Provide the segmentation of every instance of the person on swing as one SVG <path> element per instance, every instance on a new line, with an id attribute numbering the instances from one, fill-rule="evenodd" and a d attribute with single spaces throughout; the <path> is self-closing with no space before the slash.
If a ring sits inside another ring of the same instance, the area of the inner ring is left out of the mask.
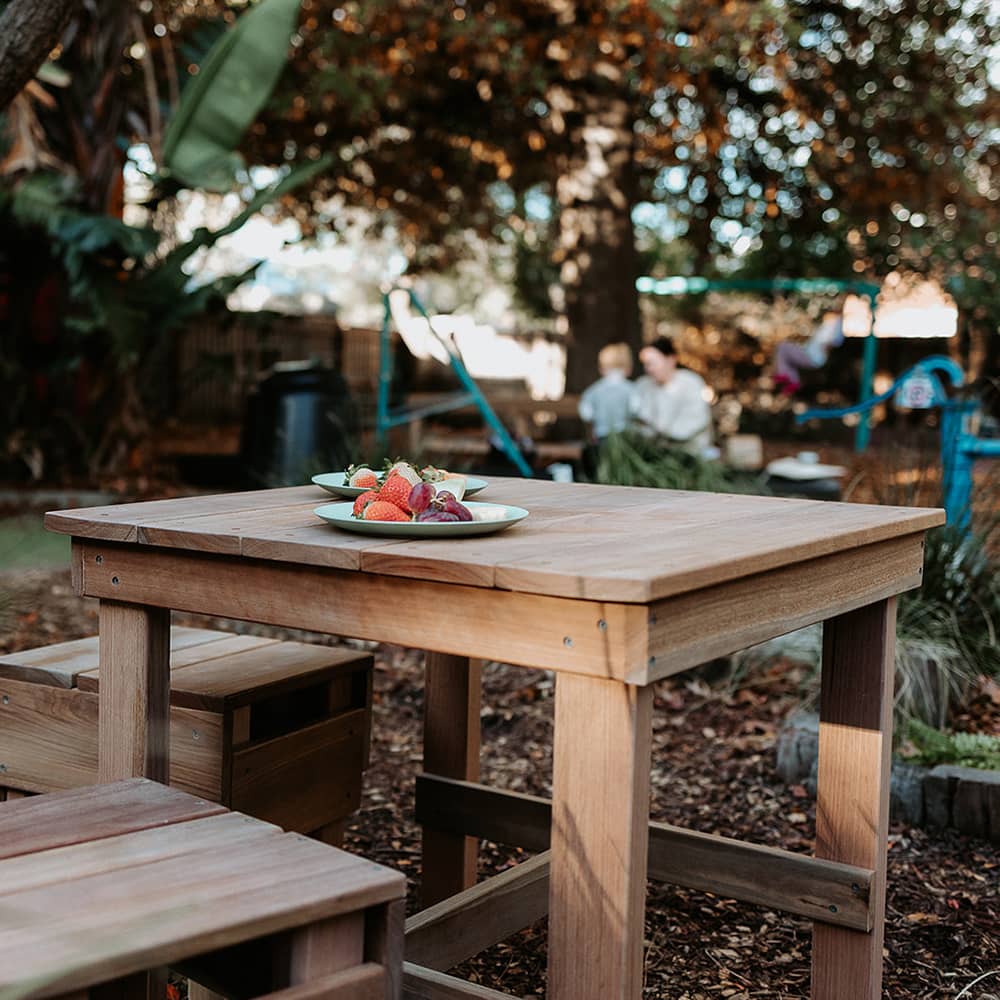
<path id="1" fill-rule="evenodd" d="M 813 332 L 806 344 L 802 345 L 789 341 L 784 341 L 779 344 L 775 353 L 774 380 L 776 387 L 786 396 L 794 395 L 801 386 L 800 370 L 820 369 L 826 362 L 830 351 L 843 342 L 843 317 L 839 310 L 830 309 L 824 312 L 820 323 Z"/>

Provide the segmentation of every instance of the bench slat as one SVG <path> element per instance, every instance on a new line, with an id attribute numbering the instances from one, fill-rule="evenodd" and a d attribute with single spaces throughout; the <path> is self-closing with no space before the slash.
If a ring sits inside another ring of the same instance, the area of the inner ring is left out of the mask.
<path id="1" fill-rule="evenodd" d="M 292 642 L 281 642 L 263 649 L 250 649 L 225 658 L 205 660 L 172 676 L 171 704 L 202 710 L 215 711 L 247 704 L 306 685 L 317 684 L 337 675 L 370 668 L 373 662 L 371 655 L 348 649 L 318 646 Z"/>
<path id="2" fill-rule="evenodd" d="M 195 845 L 200 849 L 212 849 L 222 846 L 238 848 L 247 842 L 284 835 L 280 828 L 236 813 L 226 812 L 216 815 L 63 847 L 46 850 L 0 861 L 0 899 L 10 894 L 92 875 L 124 869 L 190 853 Z"/>
<path id="3" fill-rule="evenodd" d="M 232 655 L 250 651 L 265 650 L 273 648 L 280 644 L 279 640 L 257 636 L 216 633 L 217 638 L 211 642 L 178 648 L 171 646 L 171 682 L 172 688 L 182 675 L 181 671 L 218 659 L 227 659 Z M 78 689 L 96 694 L 99 689 L 99 666 L 95 663 L 91 668 L 78 672 L 76 682 Z"/>
<path id="4" fill-rule="evenodd" d="M 92 636 L 81 639 L 0 655 L 0 676 L 14 679 L 67 688 L 75 687 L 79 673 L 97 669 L 99 661 L 98 636 Z M 210 629 L 196 629 L 177 626 L 171 628 L 171 652 L 221 641 L 228 634 Z"/>
<path id="5" fill-rule="evenodd" d="M 205 801 L 146 779 L 138 778 L 108 786 L 95 785 L 51 796 L 44 795 L 6 802 L 0 810 L 0 859 L 121 835 L 130 832 L 215 815 L 226 811 L 223 806 Z"/>

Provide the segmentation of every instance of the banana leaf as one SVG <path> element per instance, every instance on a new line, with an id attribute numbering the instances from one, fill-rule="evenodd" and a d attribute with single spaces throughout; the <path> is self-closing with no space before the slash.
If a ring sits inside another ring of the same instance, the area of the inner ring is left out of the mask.
<path id="1" fill-rule="evenodd" d="M 166 255 L 161 266 L 163 274 L 180 273 L 181 265 L 201 247 L 214 245 L 218 240 L 237 231 L 258 212 L 268 204 L 282 197 L 317 174 L 328 168 L 332 161 L 332 156 L 327 154 L 317 160 L 298 165 L 272 186 L 258 192 L 246 205 L 243 210 L 228 223 L 216 230 L 210 230 L 203 226 L 196 229 L 189 240 Z"/>
<path id="2" fill-rule="evenodd" d="M 179 104 L 167 127 L 164 137 L 161 172 L 186 186 L 218 192 L 231 190 L 237 172 L 245 165 L 237 150 L 243 136 L 269 97 L 286 63 L 290 39 L 298 20 L 300 0 L 259 0 L 212 48 L 198 73 L 185 87 Z"/>

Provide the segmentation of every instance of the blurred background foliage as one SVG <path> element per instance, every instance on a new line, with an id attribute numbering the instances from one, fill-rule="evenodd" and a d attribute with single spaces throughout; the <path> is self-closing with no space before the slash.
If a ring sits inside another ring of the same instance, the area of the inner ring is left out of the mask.
<path id="1" fill-rule="evenodd" d="M 184 186 L 237 192 L 246 206 L 293 164 L 317 165 L 309 179 L 275 193 L 274 209 L 296 220 L 304 237 L 356 224 L 350 209 L 368 208 L 373 230 L 394 227 L 412 272 L 440 271 L 463 257 L 472 238 L 511 248 L 521 305 L 568 336 L 568 390 L 577 391 L 594 376 L 596 351 L 610 339 L 640 342 L 637 274 L 686 273 L 880 278 L 894 270 L 918 271 L 946 283 L 961 307 L 966 336 L 978 335 L 995 362 L 1000 302 L 994 264 L 999 223 L 998 92 L 989 80 L 1000 16 L 990 0 L 733 0 L 722 3 L 650 0 L 489 0 L 484 4 L 329 0 L 80 0 L 49 62 L 3 111 L 0 123 L 0 251 L 7 280 L 3 379 L 13 385 L 42 358 L 53 368 L 86 373 L 62 385 L 66 414 L 93 472 L 108 460 L 90 422 L 106 427 L 108 408 L 88 402 L 103 393 L 101 374 L 152 366 L 169 351 L 170 330 L 194 309 L 220 308 L 239 275 L 173 309 L 197 288 L 198 256 L 179 254 L 178 195 Z M 122 227 L 123 169 L 129 158 L 149 173 L 148 228 Z M 31 391 L 8 394 L 6 451 L 26 455 Z M 118 433 L 143 422 L 153 401 L 137 377 L 131 416 L 117 419 Z M 5 0 L 0 16 L 40 11 L 30 0 Z M 35 332 L 28 344 L 17 339 L 31 318 Z M 137 340 L 120 334 L 126 323 L 143 333 Z M 53 443 L 35 442 L 38 464 Z M 47 198 L 45 221 L 30 207 Z"/>

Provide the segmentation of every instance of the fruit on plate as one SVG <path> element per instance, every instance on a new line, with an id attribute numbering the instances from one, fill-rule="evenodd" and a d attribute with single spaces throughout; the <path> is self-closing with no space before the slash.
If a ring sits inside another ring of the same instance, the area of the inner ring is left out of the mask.
<path id="1" fill-rule="evenodd" d="M 432 522 L 456 522 L 461 520 L 457 515 L 451 512 L 431 508 L 416 516 L 416 520 L 421 523 Z"/>
<path id="2" fill-rule="evenodd" d="M 448 470 L 437 468 L 430 465 L 423 467 L 420 471 L 420 475 L 423 480 L 427 482 L 436 483 L 448 478 L 452 475 Z"/>
<path id="3" fill-rule="evenodd" d="M 452 492 L 435 488 L 434 484 L 422 482 L 410 487 L 402 477 L 393 475 L 388 478 L 379 492 L 369 491 L 356 499 L 353 509 L 353 517 L 367 520 L 390 521 L 447 522 L 473 520 L 473 514 Z"/>
<path id="4" fill-rule="evenodd" d="M 387 478 L 378 493 L 379 500 L 389 502 L 395 505 L 406 514 L 410 514 L 411 510 L 408 500 L 414 485 L 401 475 L 392 472 Z"/>
<path id="5" fill-rule="evenodd" d="M 452 521 L 469 521 L 473 519 L 471 512 L 449 491 L 438 489 L 431 495 L 435 485 L 430 483 L 421 483 L 414 487 L 410 496 L 410 508 L 415 512 L 415 520 L 421 522 Z"/>
<path id="6" fill-rule="evenodd" d="M 437 492 L 433 484 L 426 482 L 420 482 L 412 487 L 408 499 L 408 506 L 413 513 L 419 514 L 427 510 L 430 506 Z"/>
<path id="7" fill-rule="evenodd" d="M 415 485 L 421 481 L 421 476 L 410 462 L 403 461 L 397 461 L 390 465 L 386 473 L 387 480 L 394 475 L 400 476 L 408 482 L 411 486 Z"/>
<path id="8" fill-rule="evenodd" d="M 406 522 L 411 521 L 411 516 L 403 511 L 393 503 L 385 500 L 377 499 L 367 505 L 363 510 L 362 519 L 370 521 L 383 521 Z"/>
<path id="9" fill-rule="evenodd" d="M 475 511 L 473 519 L 480 522 L 493 522 L 505 520 L 508 516 L 508 512 L 506 508 L 500 505 L 490 504 L 479 504 Z"/>
<path id="10" fill-rule="evenodd" d="M 348 468 L 345 473 L 347 485 L 351 487 L 370 489 L 377 489 L 379 485 L 379 481 L 375 472 L 370 468 L 364 465 L 358 466 L 348 466 Z"/>
<path id="11" fill-rule="evenodd" d="M 350 464 L 345 471 L 345 485 L 350 487 L 377 490 L 393 476 L 401 477 L 412 486 L 425 482 L 447 489 L 461 499 L 465 491 L 466 477 L 428 465 L 418 471 L 414 464 L 404 460 L 391 461 L 387 459 L 383 468 L 379 473 L 366 464 Z"/>
<path id="12" fill-rule="evenodd" d="M 448 478 L 438 481 L 433 484 L 438 492 L 446 491 L 460 501 L 464 497 L 467 485 L 467 479 L 463 476 L 459 476 L 451 473 Z"/>
<path id="13" fill-rule="evenodd" d="M 358 496 L 355 500 L 352 513 L 355 518 L 361 518 L 365 509 L 369 504 L 378 499 L 378 494 L 375 489 L 370 489 Z"/>

